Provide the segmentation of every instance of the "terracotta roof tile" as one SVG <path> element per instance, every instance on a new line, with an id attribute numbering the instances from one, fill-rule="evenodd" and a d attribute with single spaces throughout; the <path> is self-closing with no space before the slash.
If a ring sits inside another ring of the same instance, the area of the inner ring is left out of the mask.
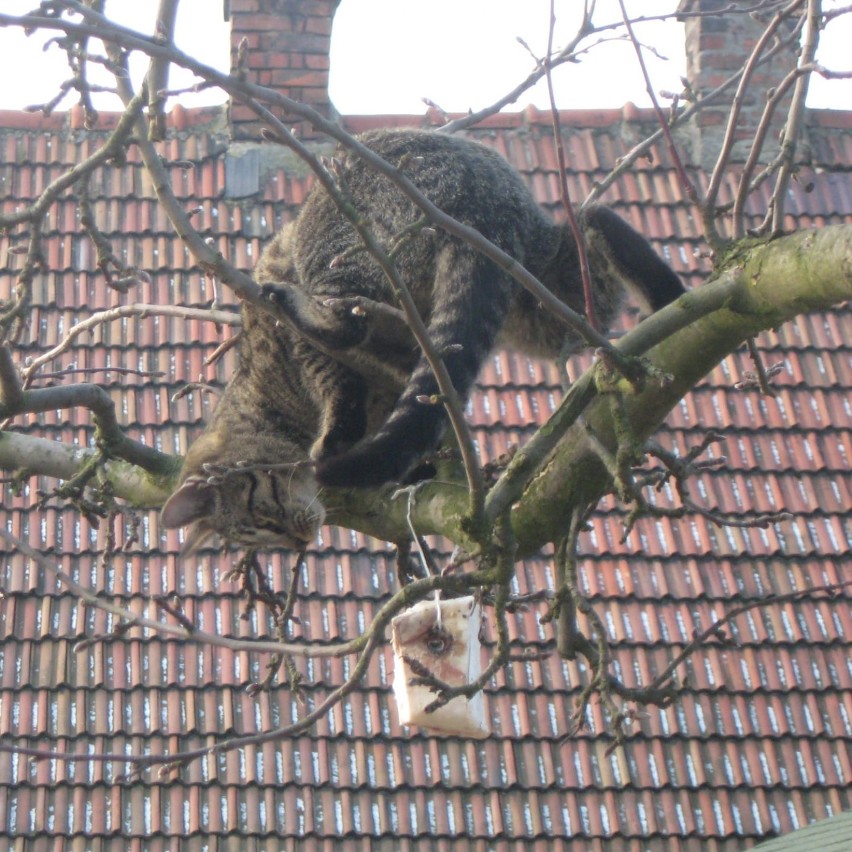
<path id="1" fill-rule="evenodd" d="M 450 850 L 465 836 L 476 852 L 550 852 L 556 839 L 569 837 L 591 850 L 733 850 L 851 806 L 852 679 L 848 598 L 800 599 L 746 613 L 725 629 L 736 645 L 711 644 L 677 670 L 687 681 L 678 705 L 639 713 L 624 749 L 608 756 L 603 706 L 589 708 L 587 728 L 566 739 L 570 712 L 590 672 L 555 655 L 514 663 L 488 685 L 485 700 L 496 733 L 477 743 L 400 729 L 390 693 L 392 666 L 387 649 L 376 655 L 362 685 L 308 734 L 199 761 L 164 781 L 144 776 L 137 784 L 116 784 L 127 764 L 30 761 L 0 752 L 0 798 L 9 830 L 60 849 L 197 848 L 242 849 L 246 831 L 261 850 L 301 841 L 318 850 Z M 716 529 L 701 519 L 642 521 L 623 544 L 623 511 L 606 498 L 583 535 L 581 585 L 601 614 L 613 644 L 613 666 L 629 685 L 649 683 L 700 630 L 746 598 L 802 590 L 845 579 L 850 541 L 852 312 L 841 310 L 800 318 L 758 341 L 768 361 L 785 360 L 775 400 L 732 388 L 752 366 L 745 354 L 735 354 L 673 411 L 659 440 L 684 452 L 712 426 L 726 438 L 709 453 L 727 460 L 694 487 L 696 497 L 730 511 L 792 509 L 795 517 L 767 530 Z M 283 687 L 252 697 L 243 687 L 262 672 L 264 659 L 132 631 L 125 640 L 76 645 L 115 626 L 19 555 L 6 554 L 0 574 L 0 734 L 76 752 L 174 751 L 212 745 L 223 736 L 289 724 L 305 710 Z M 245 620 L 237 587 L 223 579 L 233 559 L 212 549 L 178 562 L 179 535 L 160 530 L 155 513 L 142 512 L 141 540 L 106 569 L 96 557 L 104 534 L 57 504 L 33 513 L 35 487 L 3 503 L 5 526 L 42 549 L 55 546 L 64 571 L 141 612 L 154 613 L 147 596 L 176 591 L 198 625 L 231 637 L 271 636 L 275 629 L 264 606 Z M 109 374 L 105 382 L 131 432 L 174 452 L 185 447 L 214 402 L 192 395 L 170 402 L 175 389 L 200 376 L 222 383 L 232 361 L 205 368 L 204 360 L 229 332 L 204 323 L 151 319 L 116 322 L 75 343 L 56 366 L 135 367 L 165 371 L 159 379 Z M 163 146 L 179 196 L 230 259 L 249 269 L 262 244 L 305 198 L 308 182 L 278 169 L 267 176 L 250 202 L 228 196 L 225 140 L 205 130 L 191 130 Z M 216 293 L 172 235 L 133 152 L 123 170 L 99 172 L 93 184 L 95 213 L 117 252 L 153 276 L 131 299 L 207 306 Z M 297 635 L 325 641 L 357 635 L 395 588 L 394 556 L 384 542 L 328 527 L 307 559 Z M 53 344 L 82 313 L 122 302 L 105 289 L 69 197 L 51 215 L 47 247 L 54 272 L 36 282 L 38 340 L 22 342 L 22 355 Z M 553 410 L 561 395 L 555 369 L 500 353 L 490 359 L 469 409 L 483 456 L 493 459 Z M 705 271 L 694 212 L 685 201 L 664 150 L 617 182 L 605 198 L 647 235 L 694 286 Z M 99 143 L 96 132 L 59 132 L 60 123 L 6 120 L 0 115 L 0 204 L 6 213 Z M 814 147 L 814 172 L 791 190 L 791 225 L 852 220 L 849 129 L 821 126 Z M 555 154 L 545 117 L 532 112 L 492 118 L 476 135 L 504 152 L 525 175 L 542 203 L 560 216 Z M 584 197 L 625 145 L 623 114 L 618 111 L 594 116 L 574 115 L 564 124 L 574 198 Z M 82 445 L 91 439 L 88 417 L 50 412 L 21 424 L 24 431 Z M 552 633 L 535 608 L 509 619 L 514 651 L 552 649 Z M 300 662 L 308 704 L 320 700 L 352 661 Z M 554 586 L 553 558 L 546 553 L 518 567 L 518 592 Z M 285 554 L 269 558 L 272 581 L 282 583 L 291 565 Z M 592 362 L 584 352 L 569 367 L 574 376 Z M 676 505 L 670 489 L 659 494 L 662 505 Z"/>

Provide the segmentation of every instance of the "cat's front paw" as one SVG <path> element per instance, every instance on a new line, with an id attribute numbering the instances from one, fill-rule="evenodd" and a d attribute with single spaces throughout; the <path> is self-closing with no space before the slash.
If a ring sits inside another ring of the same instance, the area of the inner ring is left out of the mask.
<path id="1" fill-rule="evenodd" d="M 320 297 L 313 300 L 324 327 L 324 333 L 328 338 L 330 346 L 337 349 L 348 349 L 359 345 L 366 339 L 369 331 L 367 317 L 357 306 L 357 300 L 347 297 Z"/>
<path id="2" fill-rule="evenodd" d="M 260 284 L 263 299 L 272 302 L 289 314 L 295 309 L 294 303 L 300 296 L 304 300 L 304 295 L 299 293 L 298 289 L 293 284 L 284 282 L 280 283 L 267 283 Z"/>
<path id="3" fill-rule="evenodd" d="M 270 301 L 285 314 L 289 322 L 309 340 L 314 340 L 326 349 L 343 350 L 357 346 L 366 339 L 368 332 L 368 321 L 362 311 L 353 308 L 353 299 L 321 296 L 317 297 L 310 296 L 294 285 L 285 283 L 266 283 L 261 285 L 264 298 Z"/>
<path id="4" fill-rule="evenodd" d="M 353 446 L 355 442 L 350 435 L 345 434 L 341 431 L 336 432 L 332 431 L 317 438 L 311 447 L 309 454 L 311 459 L 315 461 L 321 461 L 342 454 Z"/>

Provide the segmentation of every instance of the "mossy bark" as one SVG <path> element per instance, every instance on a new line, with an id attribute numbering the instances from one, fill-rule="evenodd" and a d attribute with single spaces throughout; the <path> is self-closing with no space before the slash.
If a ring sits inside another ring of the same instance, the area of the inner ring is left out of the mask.
<path id="1" fill-rule="evenodd" d="M 723 359 L 760 331 L 775 328 L 799 314 L 827 309 L 852 297 L 852 226 L 837 226 L 785 236 L 732 254 L 710 282 L 666 310 L 669 314 L 684 309 L 700 316 L 644 353 L 647 360 L 673 378 L 668 385 L 650 383 L 641 393 L 623 398 L 634 436 L 643 441 L 655 431 L 678 401 Z M 521 553 L 529 553 L 562 534 L 574 507 L 594 504 L 610 485 L 610 474 L 597 453 L 590 447 L 585 426 L 578 423 L 570 429 L 513 509 L 513 522 Z M 614 452 L 616 445 L 609 399 L 597 396 L 583 414 L 584 421 L 606 448 Z M 630 352 L 643 351 L 638 341 L 649 331 L 641 328 L 625 337 L 618 348 Z M 703 314 L 702 304 L 718 306 Z M 662 311 L 656 321 L 666 323 Z"/>

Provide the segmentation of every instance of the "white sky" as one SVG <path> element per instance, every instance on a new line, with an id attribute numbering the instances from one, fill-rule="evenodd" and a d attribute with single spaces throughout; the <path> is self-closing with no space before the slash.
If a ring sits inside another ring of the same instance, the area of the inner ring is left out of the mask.
<path id="1" fill-rule="evenodd" d="M 516 38 L 522 37 L 537 56 L 545 53 L 550 0 L 342 0 L 335 21 L 332 49 L 331 98 L 343 114 L 380 113 L 423 113 L 425 96 L 449 112 L 482 108 L 510 90 L 532 70 L 534 60 Z M 627 101 L 648 106 L 648 97 L 632 46 L 623 42 L 610 41 L 595 48 L 582 62 L 558 68 L 554 78 L 558 106 L 562 109 L 621 107 Z M 14 84 L 0 87 L 0 109 L 15 109 L 49 100 L 57 90 L 57 82 L 65 78 L 64 54 L 54 46 L 43 53 L 39 37 L 26 38 L 20 29 L 0 29 L 0 75 Z M 228 27 L 222 20 L 222 0 L 181 0 L 176 45 L 203 62 L 226 70 L 229 60 Z M 651 23 L 636 27 L 639 38 L 665 56 L 665 61 L 645 52 L 655 90 L 679 91 L 684 67 L 681 26 L 676 23 Z M 852 15 L 834 21 L 822 38 L 820 60 L 832 70 L 852 70 Z M 107 0 L 107 12 L 121 23 L 150 34 L 158 0 Z M 813 77 L 809 105 L 852 110 L 852 80 L 828 81 Z M 574 35 L 581 0 L 558 0 L 555 45 L 560 47 Z M 678 0 L 626 0 L 629 13 L 650 16 L 672 11 Z M 621 19 L 617 0 L 599 0 L 595 23 L 608 23 Z M 518 110 L 530 103 L 545 109 L 549 104 L 543 84 L 508 109 Z M 0 12 L 19 15 L 37 6 L 37 0 L 0 0 Z M 185 102 L 222 102 L 222 93 L 208 93 Z M 171 87 L 190 86 L 193 80 L 172 75 Z M 100 109 L 117 109 L 119 103 L 100 100 Z M 843 0 L 824 0 L 824 9 L 840 5 Z M 140 75 L 146 64 L 138 60 Z"/>

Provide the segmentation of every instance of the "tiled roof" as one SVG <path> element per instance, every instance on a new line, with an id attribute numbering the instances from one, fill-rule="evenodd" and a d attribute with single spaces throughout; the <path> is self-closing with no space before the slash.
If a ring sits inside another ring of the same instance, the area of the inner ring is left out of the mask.
<path id="1" fill-rule="evenodd" d="M 589 672 L 555 654 L 512 664 L 485 690 L 492 737 L 469 741 L 400 729 L 390 691 L 392 664 L 387 648 L 376 654 L 361 685 L 305 735 L 205 758 L 164 779 L 150 773 L 126 782 L 121 761 L 67 763 L 0 752 L 0 829 L 15 849 L 238 849 L 550 851 L 559 839 L 590 850 L 737 850 L 852 807 L 852 619 L 848 594 L 796 598 L 745 613 L 727 628 L 736 645 L 712 642 L 682 665 L 683 694 L 673 707 L 640 711 L 623 748 L 612 752 L 601 705 L 590 706 L 586 728 L 569 737 L 569 717 Z M 581 585 L 610 632 L 614 671 L 630 686 L 647 683 L 701 630 L 749 597 L 801 591 L 850 579 L 852 418 L 852 313 L 846 308 L 798 319 L 758 340 L 768 362 L 785 361 L 774 399 L 732 387 L 752 365 L 743 353 L 730 358 L 674 409 L 658 439 L 684 452 L 713 427 L 726 438 L 709 452 L 727 459 L 692 487 L 698 499 L 727 511 L 791 511 L 794 517 L 766 529 L 719 528 L 700 517 L 642 522 L 623 544 L 623 513 L 611 498 L 603 500 L 583 536 Z M 6 551 L 0 566 L 0 742 L 75 753 L 174 753 L 287 724 L 306 709 L 285 687 L 253 696 L 244 686 L 262 675 L 266 659 L 135 630 L 117 640 L 77 645 L 116 627 L 107 615 L 84 605 L 33 561 Z M 51 210 L 45 246 L 49 269 L 35 284 L 34 339 L 20 343 L 20 360 L 56 343 L 72 323 L 97 310 L 128 301 L 203 305 L 223 300 L 172 233 L 136 154 L 124 166 L 99 172 L 91 185 L 95 214 L 117 253 L 152 276 L 125 298 L 105 288 L 70 194 Z M 197 626 L 232 638 L 275 635 L 263 605 L 247 617 L 237 586 L 224 578 L 235 556 L 210 550 L 180 561 L 177 532 L 159 529 L 156 512 L 142 513 L 138 539 L 106 566 L 98 557 L 106 534 L 54 500 L 43 510 L 32 508 L 40 484 L 33 481 L 19 498 L 6 488 L 2 510 L 4 527 L 55 557 L 69 575 L 138 612 L 156 613 L 150 597 L 175 591 Z M 55 366 L 97 369 L 131 435 L 172 453 L 185 449 L 212 405 L 210 396 L 170 397 L 189 380 L 225 380 L 232 355 L 209 369 L 203 361 L 232 331 L 209 323 L 150 317 L 123 319 L 80 338 Z M 268 236 L 304 199 L 308 180 L 291 162 L 230 150 L 216 126 L 191 122 L 162 148 L 178 196 L 221 251 L 239 267 L 250 268 Z M 397 586 L 392 552 L 385 544 L 347 530 L 327 527 L 306 561 L 298 631 L 318 643 L 356 637 Z M 675 177 L 668 154 L 660 148 L 617 182 L 605 199 L 647 234 L 691 287 L 706 273 L 695 217 Z M 490 360 L 469 411 L 482 456 L 493 458 L 530 433 L 558 405 L 559 387 L 551 369 L 500 352 Z M 0 115 L 0 209 L 6 213 L 27 202 L 103 137 L 53 120 Z M 815 115 L 809 160 L 790 190 L 789 227 L 852 221 L 852 113 Z M 547 117 L 531 112 L 491 120 L 471 134 L 498 148 L 526 177 L 542 204 L 557 213 L 556 160 Z M 630 143 L 632 126 L 613 112 L 563 116 L 574 197 L 584 196 Z M 86 446 L 93 432 L 87 413 L 61 411 L 17 419 L 17 430 Z M 513 652 L 553 650 L 552 633 L 533 608 L 510 618 Z M 301 662 L 308 708 L 344 678 L 351 660 Z M 552 561 L 544 554 L 517 567 L 517 593 L 554 586 Z M 6 293 L 21 259 L 7 250 L 23 237 L 0 234 Z M 289 559 L 277 553 L 269 558 L 271 578 L 285 584 Z M 346 120 L 351 129 L 408 122 L 388 117 Z M 118 367 L 163 372 L 151 378 L 108 372 Z M 591 360 L 582 354 L 570 368 L 576 376 Z"/>

